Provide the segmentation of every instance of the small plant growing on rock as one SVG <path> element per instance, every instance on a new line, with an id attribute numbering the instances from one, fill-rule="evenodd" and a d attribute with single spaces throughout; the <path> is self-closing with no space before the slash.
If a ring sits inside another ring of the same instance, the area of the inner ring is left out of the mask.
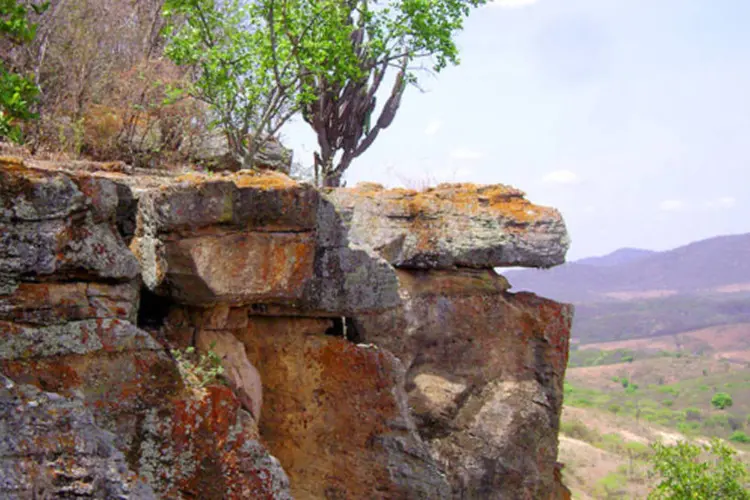
<path id="1" fill-rule="evenodd" d="M 182 351 L 175 349 L 170 351 L 177 364 L 181 377 L 187 386 L 193 389 L 200 390 L 213 383 L 219 381 L 224 372 L 220 356 L 214 352 L 211 347 L 206 353 L 197 353 L 194 347 L 190 346 Z"/>

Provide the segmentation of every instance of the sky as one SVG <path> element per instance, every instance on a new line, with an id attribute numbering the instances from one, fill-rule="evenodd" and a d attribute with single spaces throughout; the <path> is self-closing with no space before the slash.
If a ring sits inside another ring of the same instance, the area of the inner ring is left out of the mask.
<path id="1" fill-rule="evenodd" d="M 462 63 L 436 75 L 421 74 L 421 90 L 408 88 L 394 122 L 352 166 L 344 178 L 350 186 L 363 180 L 411 187 L 444 182 L 504 183 L 521 188 L 532 202 L 557 207 L 563 214 L 573 242 L 568 260 L 607 253 L 623 246 L 662 250 L 720 234 L 750 232 L 750 28 L 750 0 L 498 0 L 473 12 L 457 38 Z M 293 123 L 281 137 L 294 148 L 296 161 L 310 164 L 316 141 L 304 123 Z"/>

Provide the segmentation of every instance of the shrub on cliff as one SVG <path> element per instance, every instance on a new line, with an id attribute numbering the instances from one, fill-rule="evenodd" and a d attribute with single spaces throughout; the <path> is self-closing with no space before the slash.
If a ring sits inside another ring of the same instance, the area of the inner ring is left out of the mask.
<path id="1" fill-rule="evenodd" d="M 15 142 L 21 142 L 21 122 L 38 117 L 32 109 L 38 94 L 38 88 L 34 81 L 29 77 L 9 69 L 9 63 L 0 58 L 0 138 L 7 138 Z M 50 3 L 37 4 L 33 3 L 29 4 L 21 3 L 16 0 L 0 0 L 0 36 L 5 42 L 18 45 L 31 42 L 36 35 L 37 25 L 29 21 L 30 11 L 40 15 L 46 9 Z"/>

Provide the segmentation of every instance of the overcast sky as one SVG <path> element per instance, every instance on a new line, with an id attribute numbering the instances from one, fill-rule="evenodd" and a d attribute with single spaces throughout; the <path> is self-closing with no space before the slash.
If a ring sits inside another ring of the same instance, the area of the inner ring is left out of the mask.
<path id="1" fill-rule="evenodd" d="M 532 202 L 558 207 L 564 215 L 573 240 L 569 259 L 601 254 L 626 246 L 661 250 L 719 234 L 750 232 L 750 0 L 502 0 L 473 12 L 458 40 L 463 64 L 422 80 L 426 93 L 409 88 L 394 122 L 352 166 L 346 178 L 349 185 L 366 180 L 392 185 L 449 181 L 510 184 L 525 190 Z M 302 124 L 294 124 L 283 135 L 294 147 L 297 160 L 309 163 L 316 141 Z"/>

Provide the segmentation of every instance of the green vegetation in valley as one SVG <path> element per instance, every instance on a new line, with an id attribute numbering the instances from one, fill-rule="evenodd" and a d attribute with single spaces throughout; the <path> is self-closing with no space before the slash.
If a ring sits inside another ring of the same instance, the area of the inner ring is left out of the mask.
<path id="1" fill-rule="evenodd" d="M 617 301 L 577 304 L 574 320 L 574 336 L 582 343 L 591 343 L 654 337 L 679 333 L 717 325 L 750 322 L 750 296 L 745 293 L 737 293 L 730 296 L 715 295 L 681 295 L 649 300 Z M 697 349 L 691 354 L 702 354 L 701 349 Z"/>
<path id="2" fill-rule="evenodd" d="M 684 353 L 680 352 L 661 350 L 636 350 L 624 348 L 606 350 L 594 348 L 581 348 L 581 346 L 573 345 L 570 349 L 568 367 L 572 368 L 592 366 L 603 366 L 622 363 L 631 363 L 637 360 L 660 358 L 680 358 L 684 356 Z"/>
<path id="3" fill-rule="evenodd" d="M 613 377 L 606 390 L 566 381 L 564 387 L 565 404 L 573 407 L 598 409 L 617 415 L 631 418 L 642 423 L 649 423 L 672 428 L 690 436 L 704 435 L 731 439 L 741 447 L 745 447 L 747 443 L 739 432 L 750 433 L 750 370 L 739 370 L 725 373 L 718 373 L 668 384 L 640 384 L 634 379 L 623 376 Z M 730 387 L 731 393 L 724 392 Z M 723 409 L 719 409 L 718 405 L 723 405 Z"/>
<path id="4" fill-rule="evenodd" d="M 682 500 L 693 499 L 710 500 L 750 500 L 750 476 L 746 465 L 736 458 L 736 452 L 718 440 L 713 440 L 709 445 L 702 445 L 680 442 L 672 446 L 667 446 L 660 443 L 654 444 L 654 454 L 652 460 L 654 470 L 661 480 L 649 496 L 650 499 L 667 499 Z"/>

